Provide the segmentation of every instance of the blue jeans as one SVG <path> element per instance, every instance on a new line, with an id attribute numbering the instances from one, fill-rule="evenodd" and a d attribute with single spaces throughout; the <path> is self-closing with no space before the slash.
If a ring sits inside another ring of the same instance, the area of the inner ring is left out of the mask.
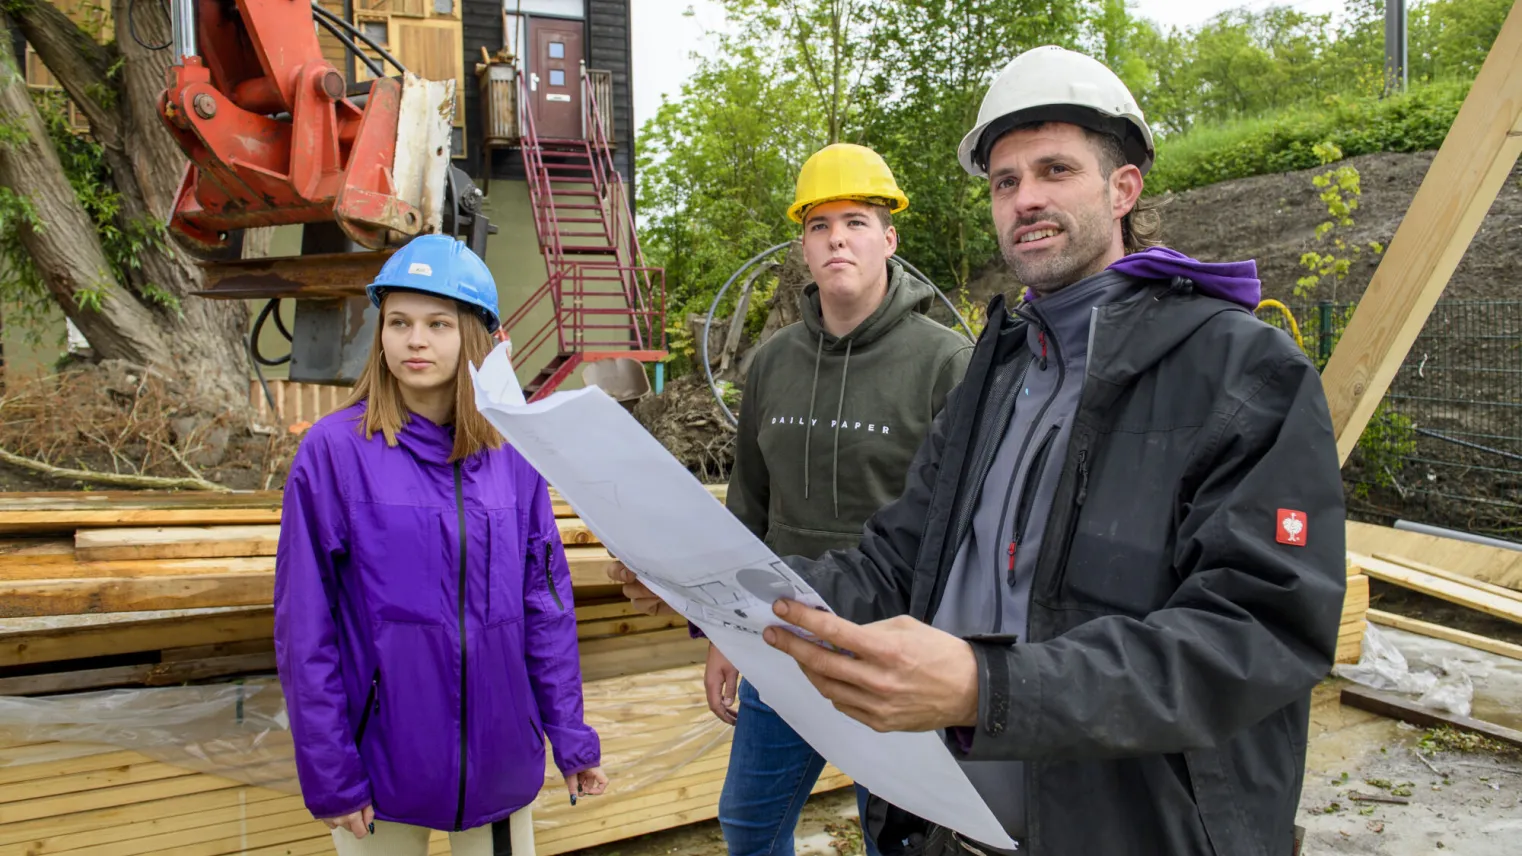
<path id="1" fill-rule="evenodd" d="M 730 759 L 719 805 L 719 819 L 730 856 L 794 856 L 794 836 L 802 809 L 827 762 L 776 713 L 764 703 L 751 685 L 742 679 L 739 690 L 739 708 Z M 865 819 L 868 791 L 856 786 L 859 816 Z M 880 856 L 874 841 L 865 841 L 867 856 Z"/>

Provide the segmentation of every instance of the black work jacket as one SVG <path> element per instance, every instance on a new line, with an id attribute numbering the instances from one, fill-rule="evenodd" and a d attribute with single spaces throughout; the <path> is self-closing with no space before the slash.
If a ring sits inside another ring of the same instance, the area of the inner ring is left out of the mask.
<path id="1" fill-rule="evenodd" d="M 1143 282 L 1136 295 L 1098 309 L 1083 391 L 1032 582 L 1027 639 L 971 637 L 980 673 L 978 724 L 963 758 L 1025 761 L 1028 830 L 1023 850 L 1041 856 L 1187 856 L 1280 856 L 1289 855 L 1305 760 L 1311 691 L 1333 662 L 1345 588 L 1345 506 L 1335 440 L 1319 374 L 1289 338 L 1235 304 L 1194 293 L 1188 280 Z M 928 622 L 934 614 L 997 444 L 998 406 L 1030 357 L 1024 325 L 996 296 L 962 384 L 955 388 L 910 468 L 904 493 L 869 519 L 858 548 L 831 551 L 816 561 L 789 560 L 839 614 L 861 624 L 904 614 Z M 878 804 L 868 828 L 892 851 L 913 821 Z"/>

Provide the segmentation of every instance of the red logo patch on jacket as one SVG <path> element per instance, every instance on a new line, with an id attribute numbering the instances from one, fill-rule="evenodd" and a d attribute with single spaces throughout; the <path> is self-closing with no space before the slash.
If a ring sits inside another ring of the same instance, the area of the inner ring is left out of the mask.
<path id="1" fill-rule="evenodd" d="M 1284 509 L 1279 509 L 1277 515 L 1276 539 L 1278 543 L 1301 547 L 1305 546 L 1308 526 L 1308 519 L 1305 513 L 1296 510 Z"/>

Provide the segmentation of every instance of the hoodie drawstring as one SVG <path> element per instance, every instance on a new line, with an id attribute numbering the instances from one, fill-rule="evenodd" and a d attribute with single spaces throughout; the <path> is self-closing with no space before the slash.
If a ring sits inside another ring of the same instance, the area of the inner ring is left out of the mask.
<path id="1" fill-rule="evenodd" d="M 843 407 L 852 342 L 848 340 L 842 371 L 840 386 L 840 392 L 835 421 L 834 436 L 834 445 L 832 453 L 832 496 L 835 518 L 839 519 L 838 498 L 838 443 L 840 423 L 843 412 Z"/>
<path id="2" fill-rule="evenodd" d="M 804 498 L 809 499 L 810 473 L 809 461 L 811 434 L 815 401 L 820 364 L 821 360 L 824 335 L 821 330 L 816 349 L 816 359 L 812 381 L 808 419 L 805 425 L 804 484 Z"/>

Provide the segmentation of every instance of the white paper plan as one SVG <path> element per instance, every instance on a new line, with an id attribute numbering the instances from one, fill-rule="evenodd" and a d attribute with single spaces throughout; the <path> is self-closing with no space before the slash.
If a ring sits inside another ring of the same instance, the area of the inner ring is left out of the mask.
<path id="1" fill-rule="evenodd" d="M 819 596 L 731 514 L 620 405 L 596 387 L 554 394 L 527 405 L 502 344 L 472 373 L 478 409 L 563 497 L 604 545 L 654 591 L 699 627 L 782 717 L 828 761 L 876 795 L 927 820 L 994 847 L 1012 848 L 1011 841 L 936 733 L 879 733 L 837 711 L 808 681 L 794 661 L 766 644 L 759 634 L 765 626 L 789 627 L 772 614 L 770 604 L 782 596 L 828 610 Z"/>

